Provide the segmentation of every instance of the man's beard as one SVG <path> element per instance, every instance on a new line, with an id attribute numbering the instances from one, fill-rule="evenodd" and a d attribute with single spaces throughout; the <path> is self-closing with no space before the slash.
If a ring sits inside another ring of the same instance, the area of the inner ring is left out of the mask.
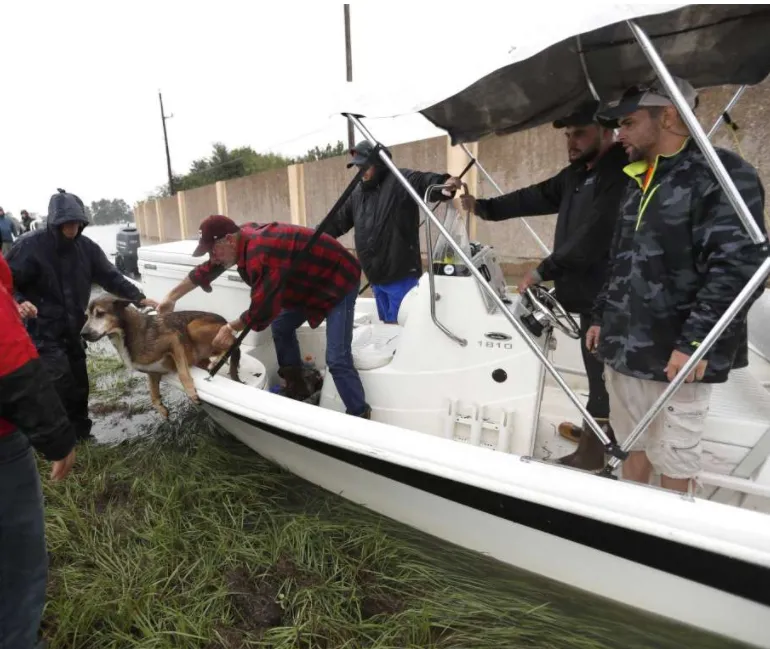
<path id="1" fill-rule="evenodd" d="M 371 178 L 365 181 L 362 177 L 361 183 L 363 190 L 369 190 L 377 186 L 389 170 L 384 165 L 374 164 L 374 171 Z"/>
<path id="2" fill-rule="evenodd" d="M 583 152 L 576 158 L 572 160 L 572 164 L 579 165 L 584 165 L 588 164 L 592 162 L 596 159 L 599 154 L 599 146 L 598 144 Z"/>

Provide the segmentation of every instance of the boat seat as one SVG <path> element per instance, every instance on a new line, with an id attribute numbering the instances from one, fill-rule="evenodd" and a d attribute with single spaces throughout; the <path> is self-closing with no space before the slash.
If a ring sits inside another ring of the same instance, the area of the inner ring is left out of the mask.
<path id="1" fill-rule="evenodd" d="M 370 370 L 386 366 L 392 359 L 396 351 L 399 337 L 402 330 L 401 326 L 379 323 L 356 327 L 353 331 L 352 352 L 355 369 Z"/>

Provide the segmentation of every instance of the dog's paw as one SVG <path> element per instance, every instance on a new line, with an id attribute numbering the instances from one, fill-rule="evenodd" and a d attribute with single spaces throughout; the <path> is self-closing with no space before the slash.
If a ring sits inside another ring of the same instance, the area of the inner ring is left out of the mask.
<path id="1" fill-rule="evenodd" d="M 188 396 L 191 401 L 197 405 L 201 405 L 201 401 L 197 393 L 197 392 L 193 393 L 189 393 Z"/>
<path id="2" fill-rule="evenodd" d="M 169 412 L 167 408 L 164 406 L 159 404 L 154 406 L 156 410 L 161 416 L 162 418 L 167 419 L 169 418 Z"/>

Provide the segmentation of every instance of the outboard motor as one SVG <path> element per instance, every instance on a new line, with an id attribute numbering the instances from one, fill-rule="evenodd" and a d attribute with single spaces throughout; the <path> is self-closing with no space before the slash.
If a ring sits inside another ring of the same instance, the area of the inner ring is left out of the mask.
<path id="1" fill-rule="evenodd" d="M 138 250 L 140 246 L 140 235 L 137 228 L 131 224 L 122 228 L 118 233 L 116 239 L 116 253 L 115 264 L 120 272 L 130 277 L 139 278 L 138 261 Z"/>

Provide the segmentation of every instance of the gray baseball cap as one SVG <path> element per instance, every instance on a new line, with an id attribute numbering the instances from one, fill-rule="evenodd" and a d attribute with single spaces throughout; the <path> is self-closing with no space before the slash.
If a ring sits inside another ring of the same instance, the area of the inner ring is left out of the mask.
<path id="1" fill-rule="evenodd" d="M 606 104 L 597 111 L 597 121 L 603 125 L 612 128 L 617 128 L 621 119 L 634 112 L 644 107 L 665 106 L 673 105 L 673 102 L 667 90 L 660 80 L 656 79 L 653 83 L 636 85 L 627 89 L 618 101 Z M 694 110 L 698 104 L 697 92 L 689 82 L 678 77 L 673 77 L 675 84 L 684 97 L 689 107 Z"/>
<path id="2" fill-rule="evenodd" d="M 356 144 L 354 148 L 349 150 L 349 152 L 351 159 L 347 166 L 349 168 L 355 165 L 364 165 L 368 163 L 368 159 L 374 147 L 366 139 Z"/>

